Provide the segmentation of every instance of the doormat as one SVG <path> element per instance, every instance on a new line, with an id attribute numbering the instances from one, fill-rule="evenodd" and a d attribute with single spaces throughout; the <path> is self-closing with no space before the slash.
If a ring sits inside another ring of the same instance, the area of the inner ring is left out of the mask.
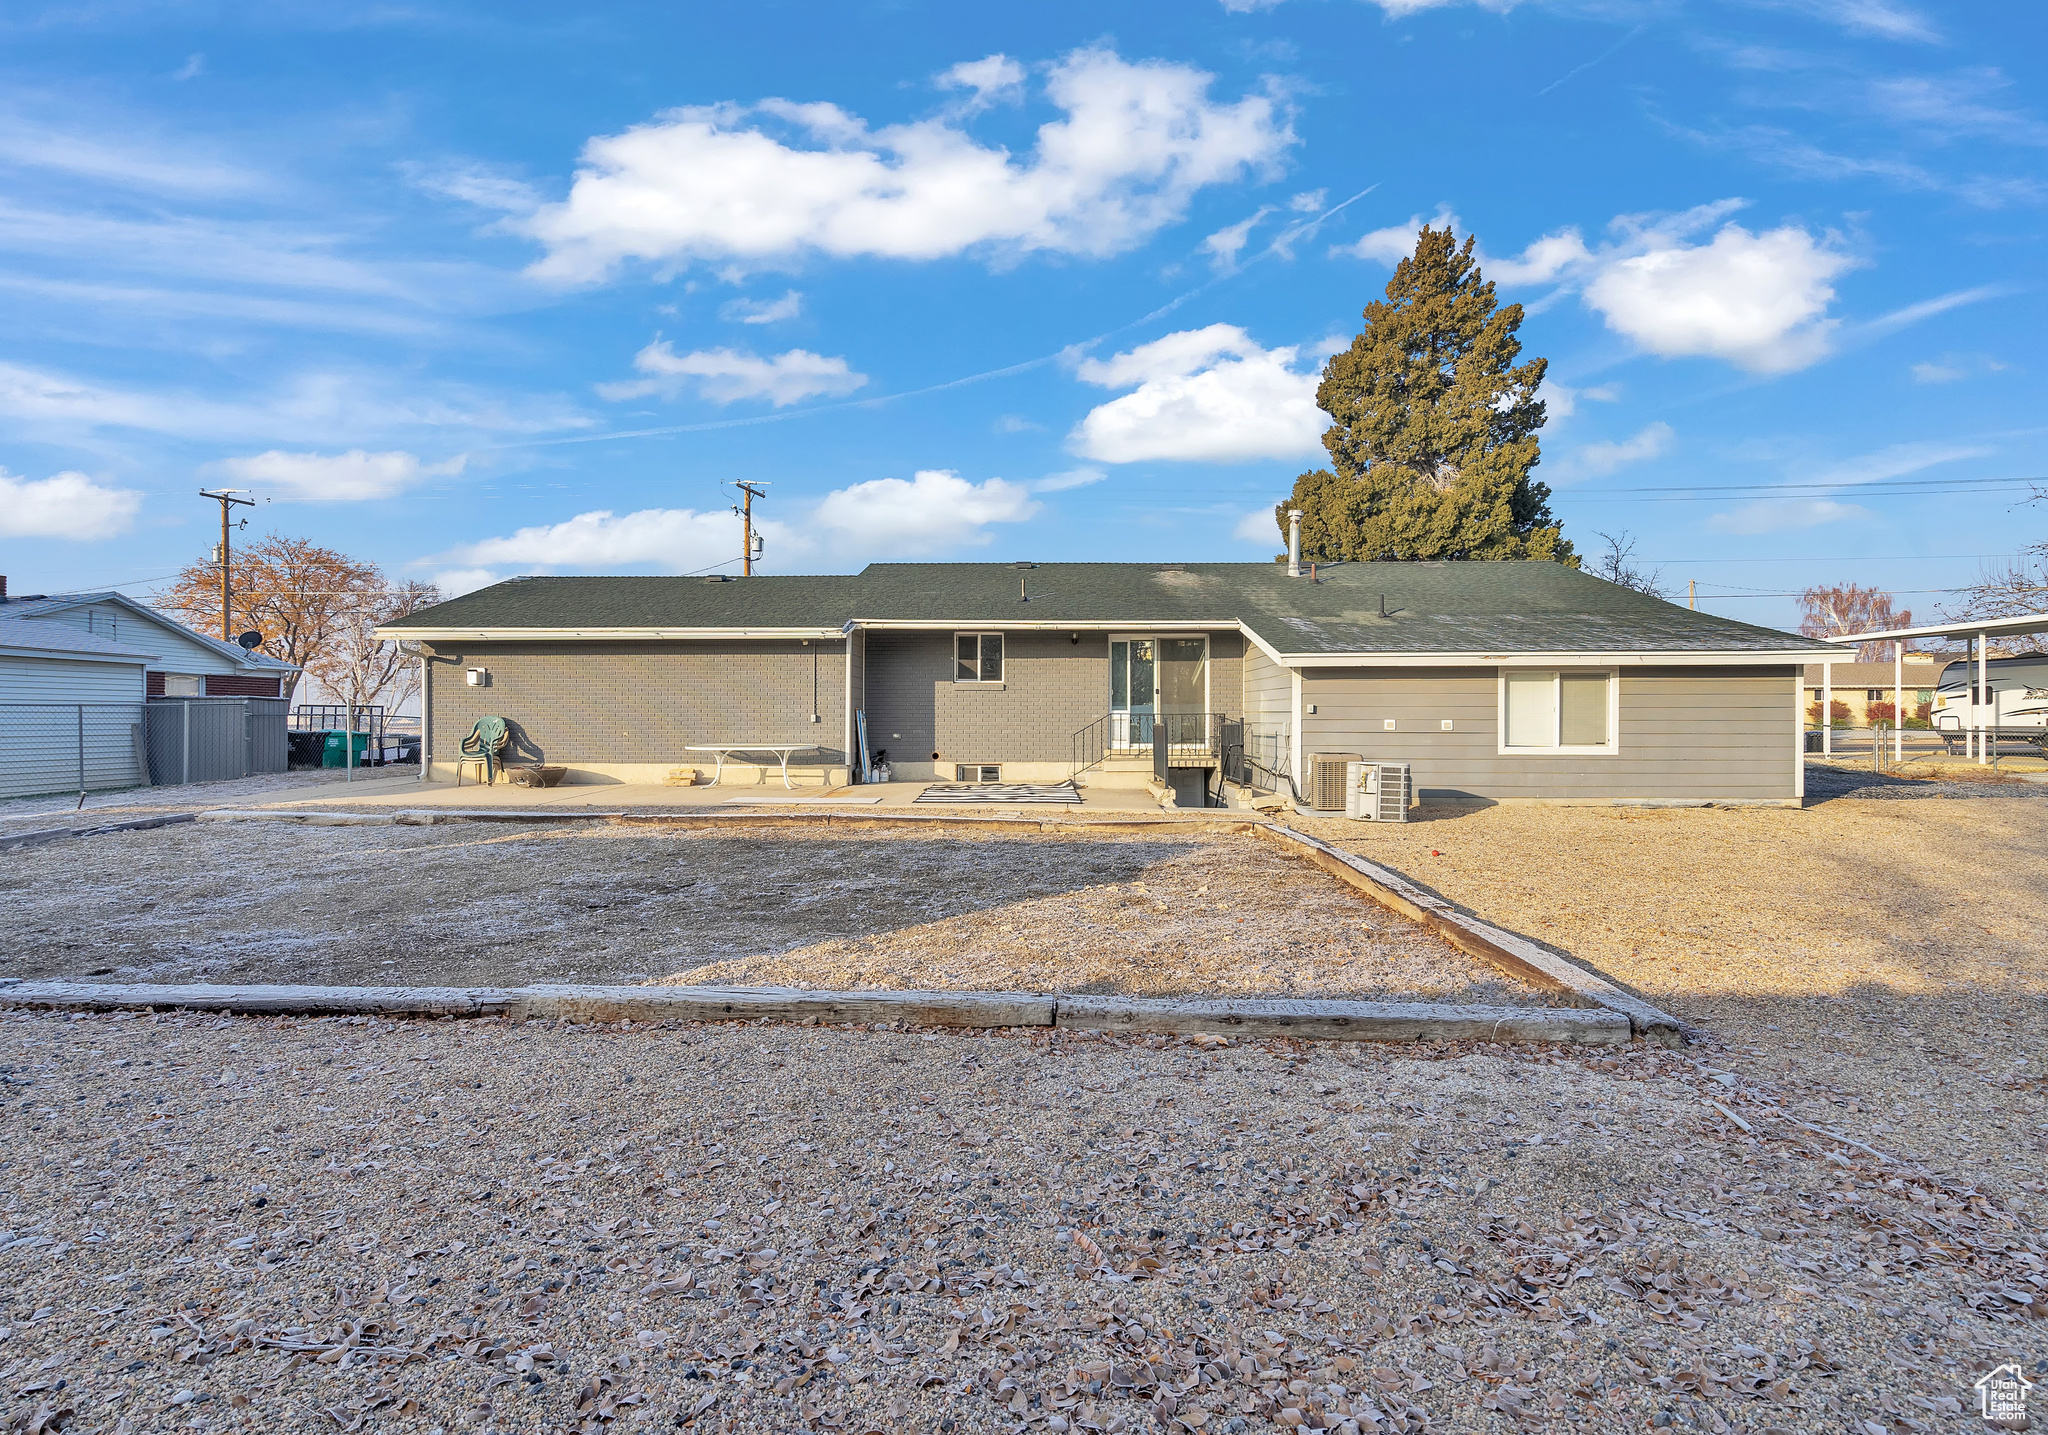
<path id="1" fill-rule="evenodd" d="M 1079 805 L 1082 799 L 1075 785 L 1069 781 L 1055 784 L 993 783 L 955 783 L 929 785 L 914 799 L 914 803 L 1003 804 Z"/>

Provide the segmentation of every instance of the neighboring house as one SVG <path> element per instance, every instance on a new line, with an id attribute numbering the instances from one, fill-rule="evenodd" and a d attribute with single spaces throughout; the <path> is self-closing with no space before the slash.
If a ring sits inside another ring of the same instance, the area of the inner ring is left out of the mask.
<path id="1" fill-rule="evenodd" d="M 1882 705 L 1878 716 L 1889 722 L 1896 696 L 1894 684 L 1897 671 L 1893 663 L 1832 663 L 1832 702 L 1843 705 L 1836 710 L 1836 719 L 1857 727 L 1870 726 L 1873 705 Z M 1939 676 L 1948 659 L 1908 653 L 1904 665 L 1904 691 L 1905 717 L 1926 719 L 1935 697 Z M 1804 674 L 1809 724 L 1818 726 L 1824 685 L 1823 669 L 1820 664 L 1809 664 Z"/>
<path id="2" fill-rule="evenodd" d="M 111 638 L 56 625 L 0 616 L 0 703 L 138 703 L 144 700 L 148 666 L 155 655 L 119 644 Z"/>
<path id="3" fill-rule="evenodd" d="M 1430 801 L 1796 801 L 1802 794 L 1803 668 L 1834 646 L 1689 610 L 1548 562 L 1400 562 L 1324 566 L 1316 579 L 1267 563 L 875 564 L 853 576 L 747 578 L 537 577 L 510 580 L 384 624 L 378 635 L 422 645 L 429 774 L 450 778 L 460 739 L 485 714 L 512 720 L 523 757 L 571 766 L 571 781 L 661 781 L 713 761 L 691 745 L 808 742 L 812 777 L 845 778 L 859 722 L 899 779 L 989 779 L 1143 786 L 1157 724 L 1167 723 L 1182 803 L 1216 792 L 1224 742 L 1241 731 L 1251 786 L 1291 791 L 1312 754 L 1341 752 L 1412 763 L 1419 792 Z"/>
<path id="4" fill-rule="evenodd" d="M 198 633 L 158 611 L 117 591 L 8 597 L 4 578 L 0 578 L 0 620 L 35 622 L 68 629 L 150 655 L 153 660 L 145 669 L 145 694 L 149 697 L 287 697 L 299 669 L 276 658 Z"/>

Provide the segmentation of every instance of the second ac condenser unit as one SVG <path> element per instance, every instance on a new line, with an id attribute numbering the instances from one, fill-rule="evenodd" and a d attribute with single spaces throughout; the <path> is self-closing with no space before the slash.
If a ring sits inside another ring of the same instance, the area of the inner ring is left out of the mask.
<path id="1" fill-rule="evenodd" d="M 1309 775 L 1307 794 L 1310 807 L 1317 811 L 1341 812 L 1347 809 L 1346 786 L 1348 766 L 1358 762 L 1360 755 L 1353 753 L 1314 753 L 1308 757 Z"/>
<path id="2" fill-rule="evenodd" d="M 1406 822 L 1413 797 L 1411 764 L 1365 761 L 1347 763 L 1345 815 L 1356 820 Z"/>

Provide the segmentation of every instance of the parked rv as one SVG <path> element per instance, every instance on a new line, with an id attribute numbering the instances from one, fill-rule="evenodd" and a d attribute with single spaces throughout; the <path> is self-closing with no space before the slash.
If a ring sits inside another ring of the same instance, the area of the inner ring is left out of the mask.
<path id="1" fill-rule="evenodd" d="M 1977 690 L 1977 663 L 1967 659 L 1947 663 L 1940 678 L 1932 711 L 1932 722 L 1937 731 L 1954 737 L 1976 728 L 2030 737 L 2048 751 L 2048 655 L 1990 659 L 1985 665 L 1983 692 Z"/>

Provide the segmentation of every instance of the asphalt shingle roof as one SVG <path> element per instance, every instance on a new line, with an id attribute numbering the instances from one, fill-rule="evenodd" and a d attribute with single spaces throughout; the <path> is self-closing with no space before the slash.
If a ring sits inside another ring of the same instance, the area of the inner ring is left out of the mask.
<path id="1" fill-rule="evenodd" d="M 267 653 L 244 650 L 237 644 L 216 639 L 193 629 L 162 612 L 117 591 L 22 596 L 1 600 L 0 616 L 10 620 L 32 620 L 93 603 L 111 603 L 129 610 L 145 620 L 177 631 L 185 637 L 213 649 L 223 656 L 245 667 L 272 669 L 282 672 L 296 672 L 297 668 Z"/>
<path id="2" fill-rule="evenodd" d="M 1277 651 L 1290 654 L 1403 653 L 1840 651 L 1806 638 L 1698 612 L 1547 562 L 1397 562 L 1324 566 L 1314 582 L 1271 563 L 1046 563 L 1027 567 L 1004 563 L 873 564 L 857 575 L 762 577 L 726 582 L 654 577 L 533 577 L 510 580 L 387 623 L 383 631 L 430 630 L 837 628 L 849 621 L 975 626 L 1011 623 L 1243 623 Z"/>

